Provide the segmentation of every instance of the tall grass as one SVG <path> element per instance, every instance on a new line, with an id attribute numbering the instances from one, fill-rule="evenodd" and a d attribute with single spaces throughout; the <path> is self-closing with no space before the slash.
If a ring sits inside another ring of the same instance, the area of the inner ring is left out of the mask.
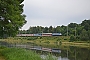
<path id="1" fill-rule="evenodd" d="M 6 48 L 1 52 L 3 56 L 5 56 L 7 60 L 42 60 L 40 56 L 35 53 L 31 51 L 19 48 Z"/>
<path id="2" fill-rule="evenodd" d="M 57 58 L 56 57 L 51 55 L 52 54 L 50 54 L 46 56 L 45 60 L 57 60 Z"/>
<path id="3" fill-rule="evenodd" d="M 41 58 L 40 55 L 39 55 L 34 52 L 30 50 L 23 49 L 19 48 L 9 48 L 3 47 L 5 48 L 1 47 L 0 48 L 1 49 L 2 49 L 0 52 L 2 55 L 3 56 L 7 59 L 5 60 L 57 60 L 54 58 L 50 55 L 49 55 L 44 59 Z"/>

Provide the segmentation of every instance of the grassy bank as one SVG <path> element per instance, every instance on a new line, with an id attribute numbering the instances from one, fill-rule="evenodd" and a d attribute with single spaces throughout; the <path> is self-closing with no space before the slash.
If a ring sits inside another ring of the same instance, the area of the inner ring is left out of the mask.
<path id="1" fill-rule="evenodd" d="M 0 46 L 0 60 L 5 60 L 5 59 L 4 55 L 3 57 L 1 53 L 3 49 L 4 48 Z"/>
<path id="2" fill-rule="evenodd" d="M 77 41 L 77 40 L 72 42 L 69 42 L 70 41 L 70 37 L 69 36 L 67 37 L 67 36 L 51 36 L 51 37 L 14 37 L 14 38 L 11 37 L 11 38 L 5 39 L 4 40 L 2 39 L 2 41 L 8 42 L 8 43 L 19 43 L 19 44 L 27 43 L 30 42 L 31 43 L 31 42 L 37 44 L 37 45 L 43 45 L 43 46 L 47 46 L 47 45 L 51 47 L 51 46 L 57 46 L 58 44 L 59 46 L 62 45 L 62 46 L 77 46 L 77 47 L 90 47 L 90 42 L 87 41 Z M 50 46 L 50 45 L 52 45 Z"/>
<path id="3" fill-rule="evenodd" d="M 76 41 L 78 40 L 71 42 L 70 43 L 70 39 L 69 41 L 70 37 L 62 36 L 57 37 L 59 36 L 54 37 L 56 36 L 52 37 L 40 37 L 42 38 L 39 37 L 38 39 L 34 40 L 27 40 L 27 42 L 31 42 L 36 44 L 39 45 L 48 46 L 52 47 L 53 46 L 54 47 L 55 46 L 59 47 L 57 46 L 72 46 L 83 47 L 88 48 L 89 47 L 90 49 L 90 42 L 88 41 Z"/>
<path id="4" fill-rule="evenodd" d="M 1 55 L 5 57 L 6 60 L 42 60 L 40 56 L 35 53 L 31 51 L 19 48 L 4 48 L 2 49 L 4 50 L 0 51 Z"/>
<path id="5" fill-rule="evenodd" d="M 21 49 L 21 48 L 6 48 L 6 47 L 0 47 L 0 60 L 56 60 L 57 59 L 52 57 L 51 55 L 48 55 L 45 59 L 43 59 L 40 57 L 41 56 L 35 53 L 36 53 L 29 50 L 26 50 L 26 49 Z M 2 57 L 2 56 L 4 56 Z M 3 57 L 5 57 L 3 58 Z"/>

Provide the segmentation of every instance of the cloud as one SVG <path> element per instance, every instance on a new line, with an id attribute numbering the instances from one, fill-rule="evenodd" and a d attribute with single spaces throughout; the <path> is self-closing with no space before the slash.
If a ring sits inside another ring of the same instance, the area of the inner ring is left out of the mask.
<path id="1" fill-rule="evenodd" d="M 33 26 L 37 25 L 35 26 L 39 25 L 43 26 L 47 26 L 54 25 L 52 26 L 61 25 L 63 24 L 66 25 L 69 23 L 74 22 L 79 23 L 84 19 L 89 19 L 90 17 L 89 13 L 90 15 L 90 6 L 89 8 L 90 4 L 90 0 L 26 0 L 23 2 L 25 6 L 24 7 L 24 12 L 27 16 L 26 20 L 27 20 L 28 23 L 22 28 L 27 29 L 27 27 L 25 26 L 31 27 L 29 26 Z"/>

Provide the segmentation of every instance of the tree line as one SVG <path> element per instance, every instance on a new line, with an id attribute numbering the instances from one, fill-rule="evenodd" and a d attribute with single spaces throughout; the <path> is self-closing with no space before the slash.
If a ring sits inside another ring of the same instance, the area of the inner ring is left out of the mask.
<path id="1" fill-rule="evenodd" d="M 84 41 L 89 40 L 90 40 L 90 20 L 89 19 L 87 20 L 81 21 L 83 22 L 79 24 L 75 23 L 71 23 L 66 26 L 62 25 L 63 26 L 57 26 L 55 27 L 51 26 L 47 27 L 37 26 L 31 27 L 27 30 L 21 30 L 20 29 L 19 34 L 27 34 L 40 33 L 61 33 L 63 37 L 64 36 L 71 36 L 70 39 L 71 37 L 71 41 L 75 39 L 76 40 L 84 40 L 82 41 L 86 40 Z"/>

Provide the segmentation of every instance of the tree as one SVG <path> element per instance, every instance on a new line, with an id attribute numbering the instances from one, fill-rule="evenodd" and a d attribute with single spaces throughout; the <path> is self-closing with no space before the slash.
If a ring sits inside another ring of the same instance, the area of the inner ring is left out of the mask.
<path id="1" fill-rule="evenodd" d="M 67 26 L 62 25 L 61 28 L 61 33 L 64 37 L 65 36 L 67 35 Z"/>
<path id="2" fill-rule="evenodd" d="M 70 42 L 72 42 L 76 40 L 77 39 L 73 36 L 70 36 Z"/>
<path id="3" fill-rule="evenodd" d="M 44 33 L 48 33 L 49 32 L 49 28 L 47 27 L 45 27 L 43 31 Z"/>
<path id="4" fill-rule="evenodd" d="M 84 27 L 79 24 L 77 27 L 77 30 L 76 31 L 78 36 L 79 36 L 84 28 L 82 28 Z"/>
<path id="5" fill-rule="evenodd" d="M 90 30 L 90 20 L 86 20 L 82 21 L 81 25 L 85 27 L 83 28 L 87 31 Z"/>
<path id="6" fill-rule="evenodd" d="M 86 33 L 88 33 L 89 41 L 90 43 L 90 30 Z"/>
<path id="7" fill-rule="evenodd" d="M 26 22 L 25 17 L 26 17 L 23 13 L 22 15 L 23 11 L 23 6 L 25 5 L 21 4 L 24 0 L 0 0 L 0 36 L 3 37 L 5 36 L 3 35 L 11 36 L 15 36 L 18 32 L 18 31 Z"/>
<path id="8" fill-rule="evenodd" d="M 68 24 L 68 34 L 71 36 L 72 35 L 76 36 L 76 32 L 77 26 L 80 24 L 75 23 L 72 23 Z"/>
<path id="9" fill-rule="evenodd" d="M 56 33 L 61 33 L 61 28 L 62 27 L 58 26 L 56 28 Z"/>
<path id="10" fill-rule="evenodd" d="M 70 23 L 68 26 L 68 27 L 73 28 L 74 28 L 79 24 L 75 23 Z"/>
<path id="11" fill-rule="evenodd" d="M 51 25 L 49 28 L 49 32 L 52 33 L 53 31 L 53 27 Z"/>
<path id="12" fill-rule="evenodd" d="M 90 40 L 89 39 L 88 31 L 87 31 L 84 29 L 83 29 L 80 35 L 80 39 L 84 41 Z"/>

